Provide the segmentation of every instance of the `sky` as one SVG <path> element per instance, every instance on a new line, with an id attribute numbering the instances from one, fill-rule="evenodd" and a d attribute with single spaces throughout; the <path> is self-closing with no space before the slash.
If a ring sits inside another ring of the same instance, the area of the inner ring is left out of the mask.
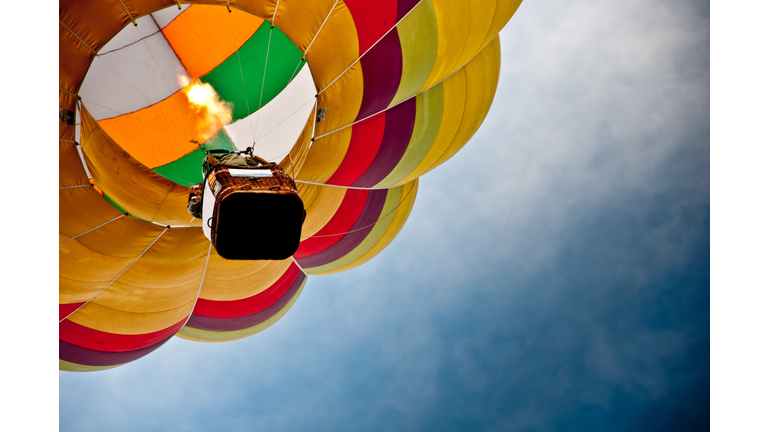
<path id="1" fill-rule="evenodd" d="M 501 33 L 502 63 L 498 89 L 488 117 L 470 142 L 455 157 L 421 178 L 416 202 L 406 225 L 389 247 L 365 265 L 341 274 L 311 277 L 293 308 L 271 328 L 244 340 L 220 344 L 206 344 L 174 338 L 152 354 L 119 368 L 93 373 L 58 372 L 58 387 L 51 390 L 60 431 L 243 431 L 264 430 L 295 431 L 693 431 L 710 429 L 710 10 L 708 1 L 525 0 Z M 55 356 L 55 347 L 42 352 Z"/>

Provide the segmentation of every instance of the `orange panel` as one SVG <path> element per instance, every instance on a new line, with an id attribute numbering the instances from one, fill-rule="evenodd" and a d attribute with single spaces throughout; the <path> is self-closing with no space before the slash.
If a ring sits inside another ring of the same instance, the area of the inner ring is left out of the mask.
<path id="1" fill-rule="evenodd" d="M 163 29 L 163 33 L 192 79 L 196 79 L 206 74 L 234 53 L 250 38 L 265 20 L 234 8 L 230 14 L 226 7 L 210 5 L 193 5 Z"/>
<path id="2" fill-rule="evenodd" d="M 190 108 L 186 95 L 181 91 L 156 104 L 132 113 L 109 119 L 102 120 L 98 123 L 110 137 L 135 159 L 149 168 L 154 168 L 174 161 L 195 150 L 198 146 L 190 140 L 201 140 L 200 134 L 205 128 L 198 128 L 194 111 Z M 215 129 L 220 129 L 220 124 Z"/>

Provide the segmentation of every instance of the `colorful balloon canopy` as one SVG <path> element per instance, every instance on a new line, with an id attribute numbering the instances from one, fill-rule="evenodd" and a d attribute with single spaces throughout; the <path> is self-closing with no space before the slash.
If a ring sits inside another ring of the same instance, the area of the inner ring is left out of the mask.
<path id="1" fill-rule="evenodd" d="M 61 0 L 59 29 L 60 185 L 59 310 L 60 370 L 90 371 L 117 367 L 150 353 L 175 335 L 190 340 L 217 342 L 241 339 L 264 330 L 283 316 L 299 297 L 308 276 L 341 272 L 366 263 L 390 243 L 403 226 L 415 201 L 419 177 L 446 161 L 466 144 L 485 118 L 495 94 L 500 68 L 499 32 L 519 6 L 521 0 L 314 0 L 208 0 L 203 4 L 165 0 L 129 0 L 94 2 Z M 206 149 L 243 149 L 254 146 L 256 154 L 279 163 L 297 182 L 307 213 L 298 252 L 285 261 L 231 261 L 220 258 L 186 209 L 189 185 L 202 181 L 201 164 Z M 208 91 L 205 105 L 193 100 L 199 89 Z"/>

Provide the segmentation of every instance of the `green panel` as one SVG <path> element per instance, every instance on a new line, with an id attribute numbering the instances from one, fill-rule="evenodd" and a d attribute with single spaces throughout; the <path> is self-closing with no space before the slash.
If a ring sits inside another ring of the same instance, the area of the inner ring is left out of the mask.
<path id="1" fill-rule="evenodd" d="M 269 22 L 265 21 L 249 40 L 235 53 L 206 75 L 200 78 L 202 82 L 211 84 L 222 99 L 234 103 L 233 121 L 242 119 L 255 112 L 270 101 L 282 91 L 298 73 L 305 61 L 301 59 L 303 53 L 276 27 L 272 28 Z M 265 80 L 265 60 L 267 65 Z M 269 59 L 266 58 L 269 51 Z"/>
<path id="2" fill-rule="evenodd" d="M 415 170 L 430 150 L 437 136 L 442 118 L 444 100 L 442 82 L 430 89 L 416 96 L 416 111 L 414 129 L 408 146 L 401 159 L 391 173 L 374 187 L 388 187 L 393 185 L 405 178 Z"/>
<path id="3" fill-rule="evenodd" d="M 154 168 L 153 171 L 167 179 L 185 187 L 189 187 L 203 181 L 202 167 L 202 163 L 205 158 L 205 152 L 201 149 L 197 149 L 192 152 L 171 163 Z M 209 150 L 218 149 L 225 149 L 231 151 L 236 151 L 236 148 L 224 129 L 221 129 L 202 146 Z"/>

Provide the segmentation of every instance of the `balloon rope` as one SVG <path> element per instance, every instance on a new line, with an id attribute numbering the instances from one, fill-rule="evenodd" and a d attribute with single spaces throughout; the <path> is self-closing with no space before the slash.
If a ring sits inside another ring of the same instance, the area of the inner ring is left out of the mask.
<path id="1" fill-rule="evenodd" d="M 310 43 L 307 47 L 303 54 L 303 59 L 305 59 L 307 53 L 318 36 L 323 28 L 325 23 L 333 12 L 339 0 L 336 0 L 334 4 L 318 30 L 313 37 L 312 41 Z"/>
<path id="2" fill-rule="evenodd" d="M 189 320 L 190 320 L 197 302 L 199 298 L 204 281 L 208 266 L 212 247 L 212 243 L 209 243 L 209 248 L 203 272 L 200 283 L 199 289 L 191 310 L 185 322 L 182 326 L 179 331 L 184 327 L 185 327 Z"/>
<path id="3" fill-rule="evenodd" d="M 300 164 L 300 167 L 293 177 L 294 178 L 298 177 L 308 156 L 310 150 L 314 142 L 314 138 L 317 121 L 317 96 L 314 99 L 314 106 L 312 114 L 313 126 L 312 131 L 312 135 L 308 144 L 306 150 L 298 155 L 298 160 Z"/>
<path id="4" fill-rule="evenodd" d="M 295 183 L 300 183 L 313 185 L 340 188 L 346 189 L 369 190 L 385 190 L 400 187 L 400 186 L 381 187 L 377 188 L 356 187 L 350 186 L 336 185 L 323 183 L 313 182 L 301 180 L 294 180 Z"/>
<path id="5" fill-rule="evenodd" d="M 321 94 L 334 83 L 350 69 L 357 63 L 359 62 L 362 57 L 372 49 L 385 37 L 393 30 L 397 27 L 397 25 L 405 19 L 421 2 L 421 0 L 420 1 L 394 25 L 361 55 L 353 62 L 340 74 L 329 84 L 322 89 L 322 90 L 318 92 L 318 95 Z"/>
<path id="6" fill-rule="evenodd" d="M 59 21 L 61 25 L 65 28 L 73 35 L 85 46 L 95 55 L 98 53 L 92 48 L 81 38 L 72 30 L 65 24 L 60 19 Z"/>
<path id="7" fill-rule="evenodd" d="M 282 99 L 283 95 L 287 92 L 281 91 L 278 95 L 275 104 L 266 121 L 264 127 L 256 138 L 254 142 L 258 142 L 263 136 L 267 136 L 264 133 L 268 124 Z M 267 135 L 268 134 L 277 128 L 281 124 L 288 119 L 294 114 L 299 111 L 297 110 L 287 117 L 276 126 L 268 131 L 267 130 Z M 300 59 L 298 64 L 296 65 L 295 70 L 288 81 L 289 85 L 293 79 L 296 72 L 303 61 Z M 306 103 L 301 106 L 303 107 Z"/>
<path id="8" fill-rule="evenodd" d="M 294 263 L 300 270 L 305 276 L 309 276 L 307 273 L 301 266 L 293 256 L 291 256 L 291 258 Z"/>
<path id="9" fill-rule="evenodd" d="M 363 227 L 353 230 L 341 233 L 323 235 L 301 236 L 302 239 L 313 238 L 331 237 L 335 236 L 339 236 L 363 230 L 378 223 L 379 222 L 385 219 L 391 214 L 396 211 L 405 200 L 414 188 L 412 185 L 406 194 L 391 211 L 386 214 L 380 218 L 376 221 Z"/>
<path id="10" fill-rule="evenodd" d="M 86 305 L 100 294 L 110 286 L 118 279 L 137 261 L 155 244 L 155 242 L 170 228 L 166 227 L 164 231 L 160 233 L 156 239 L 130 264 L 114 279 L 102 289 L 88 300 L 81 305 L 66 316 L 58 321 L 59 323 L 68 318 L 73 314 Z"/>
<path id="11" fill-rule="evenodd" d="M 276 16 L 276 14 L 278 10 L 280 0 L 278 0 L 276 4 L 275 9 L 273 13 L 273 16 L 270 22 L 274 28 L 274 23 Z"/>
<path id="12" fill-rule="evenodd" d="M 59 90 L 68 94 L 72 96 L 77 98 L 79 97 L 78 95 L 64 89 L 60 87 L 59 86 Z"/>
<path id="13" fill-rule="evenodd" d="M 262 80 L 259 101 L 259 103 L 256 114 L 257 114 L 256 119 L 257 129 L 259 124 L 259 117 L 261 112 L 263 96 L 263 92 L 264 86 L 266 79 L 267 68 L 271 44 L 272 28 L 274 27 L 270 27 L 268 40 L 268 44 L 265 57 L 265 63 Z M 256 138 L 254 138 L 254 146 L 256 142 Z"/>
<path id="14" fill-rule="evenodd" d="M 125 216 L 127 214 L 122 214 L 102 224 L 95 227 L 84 232 L 59 243 L 59 245 L 60 245 L 69 241 L 77 238 L 88 233 L 108 224 L 112 222 Z"/>
<path id="15" fill-rule="evenodd" d="M 134 26 L 137 26 L 137 24 L 135 20 L 131 14 L 123 1 L 124 0 L 120 0 L 120 2 L 122 5 L 125 11 L 128 15 Z"/>
<path id="16" fill-rule="evenodd" d="M 85 174 L 87 178 L 91 179 L 92 176 L 88 168 L 86 163 L 83 149 L 81 145 L 75 142 L 76 146 L 76 150 Z M 79 111 L 82 119 L 82 99 L 75 104 L 76 111 Z M 83 138 L 81 135 L 81 142 Z M 82 129 L 82 124 L 80 128 Z M 88 139 L 91 136 L 89 135 Z"/>
<path id="17" fill-rule="evenodd" d="M 93 185 L 89 183 L 88 184 L 78 185 L 73 186 L 59 187 L 59 190 L 76 188 L 83 187 L 92 187 Z"/>
<path id="18" fill-rule="evenodd" d="M 246 87 L 244 79 L 244 75 L 242 70 L 242 66 L 239 54 L 239 49 L 236 51 L 241 78 L 241 81 L 243 89 L 246 106 L 248 113 L 248 117 L 250 126 L 249 130 L 250 129 L 254 143 L 255 143 L 256 139 L 253 124 L 251 117 L 251 112 L 248 99 Z M 234 31 L 234 26 L 230 26 L 230 30 L 234 39 L 235 38 Z"/>

